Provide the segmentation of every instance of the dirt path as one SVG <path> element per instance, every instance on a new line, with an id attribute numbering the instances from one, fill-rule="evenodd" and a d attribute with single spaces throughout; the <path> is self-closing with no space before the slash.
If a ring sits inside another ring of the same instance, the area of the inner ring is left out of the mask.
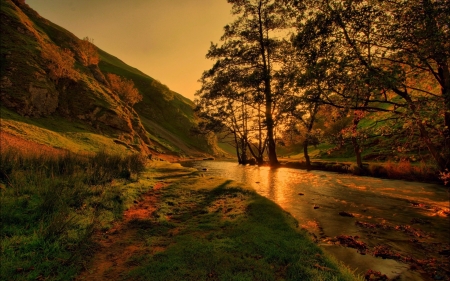
<path id="1" fill-rule="evenodd" d="M 129 262 L 130 257 L 145 250 L 145 241 L 136 236 L 138 228 L 134 227 L 132 222 L 138 220 L 143 220 L 148 219 L 157 208 L 160 194 L 159 190 L 166 185 L 160 182 L 155 185 L 152 190 L 143 195 L 140 200 L 131 208 L 124 212 L 123 219 L 115 224 L 112 228 L 105 233 L 100 231 L 94 235 L 94 241 L 98 243 L 99 247 L 91 258 L 91 261 L 86 270 L 80 274 L 76 280 L 85 280 L 108 281 L 115 280 L 133 267 L 133 264 Z"/>

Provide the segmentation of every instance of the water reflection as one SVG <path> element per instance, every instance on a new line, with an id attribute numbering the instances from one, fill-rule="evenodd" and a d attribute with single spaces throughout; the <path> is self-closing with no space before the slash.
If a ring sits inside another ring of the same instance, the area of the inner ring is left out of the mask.
<path id="1" fill-rule="evenodd" d="M 411 272 L 408 265 L 391 259 L 376 258 L 371 255 L 362 256 L 354 249 L 341 247 L 332 243 L 333 238 L 342 235 L 357 236 L 371 248 L 381 245 L 387 245 L 395 252 L 422 259 L 429 258 L 445 259 L 436 253 L 442 250 L 450 248 L 448 235 L 449 225 L 448 217 L 449 199 L 446 189 L 441 186 L 430 184 L 363 177 L 318 171 L 308 171 L 285 168 L 272 169 L 268 167 L 241 166 L 233 162 L 209 161 L 183 163 L 183 165 L 207 170 L 205 174 L 230 179 L 250 185 L 260 194 L 274 201 L 296 218 L 302 227 L 307 229 L 316 236 L 318 242 L 323 248 L 362 273 L 370 269 L 381 271 L 391 278 L 399 275 L 406 280 L 422 280 L 421 276 L 415 272 Z M 352 217 L 338 215 L 343 212 L 354 216 Z M 360 226 L 381 226 L 372 229 Z"/>

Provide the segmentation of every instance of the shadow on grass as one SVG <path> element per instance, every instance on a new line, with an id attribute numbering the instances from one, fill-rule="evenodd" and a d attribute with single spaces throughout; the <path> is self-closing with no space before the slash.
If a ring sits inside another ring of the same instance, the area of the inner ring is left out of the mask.
<path id="1" fill-rule="evenodd" d="M 124 277 L 125 280 L 297 280 L 354 280 L 355 276 L 341 268 L 323 254 L 319 247 L 308 238 L 305 232 L 299 231 L 295 220 L 274 203 L 252 191 L 239 188 L 228 180 L 211 189 L 194 190 L 174 185 L 164 189 L 159 209 L 154 213 L 153 222 L 136 221 L 132 223 L 140 228 L 138 235 L 147 241 L 149 248 L 159 248 L 156 252 L 151 250 L 139 257 L 132 258 L 139 261 L 137 266 Z"/>

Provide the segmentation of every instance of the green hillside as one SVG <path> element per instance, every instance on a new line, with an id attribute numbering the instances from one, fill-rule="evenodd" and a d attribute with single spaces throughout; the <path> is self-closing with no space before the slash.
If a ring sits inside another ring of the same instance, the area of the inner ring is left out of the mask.
<path id="1" fill-rule="evenodd" d="M 178 156 L 199 156 L 215 153 L 215 145 L 203 136 L 192 136 L 189 131 L 196 123 L 192 102 L 179 94 L 172 91 L 157 80 L 126 64 L 118 58 L 95 46 L 99 60 L 96 64 L 86 64 L 83 59 L 82 40 L 63 28 L 43 18 L 21 0 L 1 0 L 1 53 L 0 57 L 2 77 L 1 88 L 1 131 L 34 142 L 75 151 L 123 150 L 170 154 Z M 106 78 L 109 74 L 119 75 L 121 79 L 132 81 L 142 97 L 142 101 L 133 105 L 128 104 L 115 92 Z M 73 64 L 68 63 L 73 58 Z"/>

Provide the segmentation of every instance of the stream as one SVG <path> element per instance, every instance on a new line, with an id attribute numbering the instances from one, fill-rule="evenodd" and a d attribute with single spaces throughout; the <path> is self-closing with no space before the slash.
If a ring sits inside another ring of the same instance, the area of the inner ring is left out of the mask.
<path id="1" fill-rule="evenodd" d="M 312 239 L 326 251 L 348 266 L 358 274 L 364 275 L 370 270 L 381 272 L 372 274 L 372 280 L 380 280 L 377 276 L 386 275 L 389 279 L 402 280 L 450 280 L 449 262 L 450 242 L 449 197 L 448 188 L 435 184 L 382 179 L 319 171 L 310 171 L 287 168 L 276 168 L 239 165 L 235 162 L 217 161 L 194 161 L 180 163 L 184 166 L 196 168 L 208 176 L 216 176 L 234 180 L 249 185 L 262 195 L 274 201 L 298 220 L 300 226 L 309 232 Z"/>

